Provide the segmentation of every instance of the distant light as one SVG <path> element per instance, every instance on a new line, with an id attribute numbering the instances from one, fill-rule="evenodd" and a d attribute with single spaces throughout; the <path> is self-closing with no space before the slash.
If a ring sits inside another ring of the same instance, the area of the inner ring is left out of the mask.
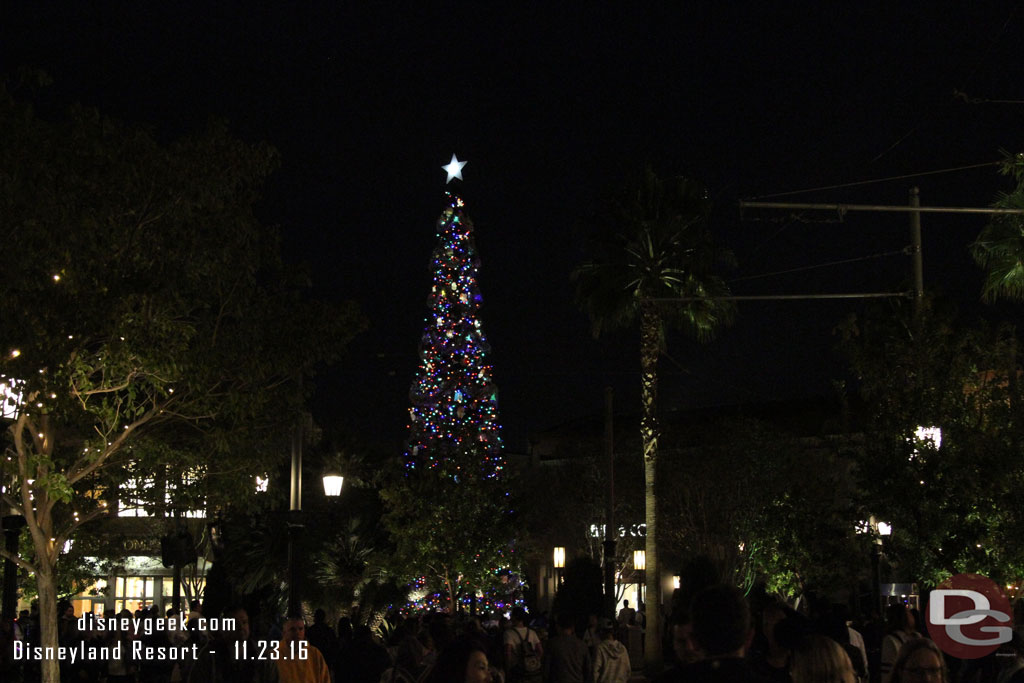
<path id="1" fill-rule="evenodd" d="M 255 489 L 257 493 L 263 493 L 267 492 L 269 485 L 269 477 L 263 477 L 257 474 L 256 479 L 256 484 Z"/>
<path id="2" fill-rule="evenodd" d="M 915 431 L 915 437 L 920 441 L 931 441 L 936 449 L 941 448 L 942 432 L 940 427 L 933 426 L 929 427 L 919 426 Z"/>
<path id="3" fill-rule="evenodd" d="M 16 419 L 18 416 L 18 410 L 23 404 L 23 392 L 21 387 L 24 382 L 11 378 L 0 376 L 0 418 L 7 419 Z"/>
<path id="4" fill-rule="evenodd" d="M 879 535 L 885 536 L 889 536 L 892 532 L 892 528 L 890 524 L 885 522 L 878 522 L 877 527 Z"/>
<path id="5" fill-rule="evenodd" d="M 563 569 L 565 566 L 565 548 L 560 546 L 554 547 L 553 554 L 553 567 L 557 569 Z"/>
<path id="6" fill-rule="evenodd" d="M 673 576 L 673 580 L 672 585 L 673 585 L 673 589 L 680 589 L 681 585 L 681 577 L 679 576 Z"/>
<path id="7" fill-rule="evenodd" d="M 55 274 L 53 275 L 53 279 L 55 282 L 59 282 L 61 278 L 59 274 Z"/>
<path id="8" fill-rule="evenodd" d="M 19 349 L 12 349 L 11 353 L 10 351 L 10 356 L 11 358 L 15 358 L 20 357 L 21 353 Z"/>

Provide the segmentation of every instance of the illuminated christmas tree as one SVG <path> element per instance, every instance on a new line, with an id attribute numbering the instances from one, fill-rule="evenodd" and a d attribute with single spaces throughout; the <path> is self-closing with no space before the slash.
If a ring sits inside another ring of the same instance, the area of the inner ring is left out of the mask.
<path id="1" fill-rule="evenodd" d="M 515 533 L 509 497 L 502 474 L 504 466 L 498 414 L 498 395 L 488 358 L 490 351 L 478 313 L 482 304 L 477 278 L 479 266 L 470 219 L 465 215 L 463 200 L 451 192 L 437 224 L 437 244 L 433 253 L 433 281 L 428 299 L 429 312 L 420 345 L 420 366 L 410 391 L 410 422 L 402 474 L 380 492 L 388 507 L 385 523 L 396 546 L 388 558 L 392 573 L 410 582 L 412 594 L 410 609 L 446 603 L 449 611 L 476 606 L 506 605 L 522 598 L 513 540 Z M 461 178 L 461 165 L 453 156 L 448 176 Z"/>
<path id="2" fill-rule="evenodd" d="M 497 477 L 503 467 L 497 393 L 488 359 L 490 350 L 478 314 L 482 301 L 477 281 L 479 262 L 473 237 L 473 224 L 464 212 L 462 198 L 447 192 L 448 202 L 437 223 L 437 244 L 433 253 L 433 282 L 428 301 L 429 313 L 420 346 L 420 365 L 418 375 L 411 388 L 410 429 L 405 460 L 406 472 L 421 468 L 438 469 L 456 479 L 470 475 L 487 479 Z M 479 467 L 478 472 L 466 472 L 475 465 Z"/>

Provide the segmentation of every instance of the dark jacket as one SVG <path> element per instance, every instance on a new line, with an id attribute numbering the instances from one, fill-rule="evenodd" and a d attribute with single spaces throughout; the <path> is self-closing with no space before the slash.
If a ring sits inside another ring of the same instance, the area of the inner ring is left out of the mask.
<path id="1" fill-rule="evenodd" d="M 544 650 L 543 667 L 544 680 L 548 683 L 593 683 L 593 670 L 590 652 L 586 644 L 580 639 L 573 635 L 559 634 L 549 639 Z"/>

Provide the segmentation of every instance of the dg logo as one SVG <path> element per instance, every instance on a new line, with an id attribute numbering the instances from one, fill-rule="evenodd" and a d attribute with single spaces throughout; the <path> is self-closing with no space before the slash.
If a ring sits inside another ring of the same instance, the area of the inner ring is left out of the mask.
<path id="1" fill-rule="evenodd" d="M 929 634 L 940 648 L 949 655 L 962 659 L 976 659 L 990 654 L 1012 639 L 1012 622 L 1010 602 L 993 580 L 978 574 L 958 574 L 945 581 L 931 592 L 926 608 L 925 617 Z"/>

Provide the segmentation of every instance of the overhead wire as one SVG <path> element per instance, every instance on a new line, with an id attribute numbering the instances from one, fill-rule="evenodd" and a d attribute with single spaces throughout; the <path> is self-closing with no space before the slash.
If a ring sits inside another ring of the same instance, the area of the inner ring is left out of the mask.
<path id="1" fill-rule="evenodd" d="M 746 276 L 730 279 L 728 283 L 732 283 L 775 276 L 824 268 L 897 255 L 907 255 L 905 249 L 891 251 L 818 264 L 793 268 L 755 275 Z"/>
<path id="2" fill-rule="evenodd" d="M 922 172 L 857 181 L 776 193 L 755 196 L 746 198 L 748 200 L 766 199 L 820 191 L 866 185 L 870 184 L 894 181 L 926 176 L 968 170 L 1002 164 L 1002 160 L 981 163 Z"/>
<path id="3" fill-rule="evenodd" d="M 918 131 L 924 122 L 926 117 L 933 116 L 938 110 L 948 108 L 958 97 L 958 90 L 954 89 L 953 93 L 937 107 L 929 107 L 924 110 L 928 113 L 921 116 L 915 125 L 892 144 L 872 159 L 870 163 L 875 163 L 898 146 L 909 137 Z M 1011 8 L 1007 17 L 999 31 L 995 33 L 989 41 L 984 52 L 968 73 L 965 80 L 971 80 L 984 62 L 988 60 L 997 42 L 1006 31 L 1007 27 L 1016 14 L 1017 7 Z"/>

